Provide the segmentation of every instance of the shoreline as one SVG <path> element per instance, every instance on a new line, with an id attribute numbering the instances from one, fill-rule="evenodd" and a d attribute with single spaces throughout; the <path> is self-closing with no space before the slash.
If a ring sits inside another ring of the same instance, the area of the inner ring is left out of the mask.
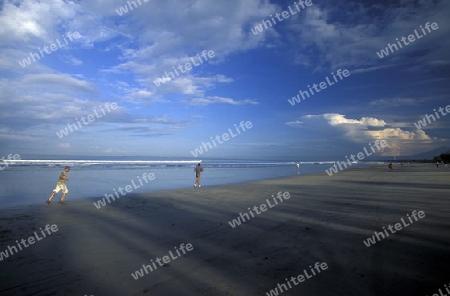
<path id="1" fill-rule="evenodd" d="M 364 167 L 350 167 L 331 176 L 327 175 L 325 171 L 305 173 L 303 175 L 301 170 L 299 175 L 293 173 L 292 175 L 279 177 L 267 178 L 259 180 L 248 180 L 221 184 L 209 185 L 203 185 L 201 190 L 225 186 L 236 186 L 243 185 L 248 183 L 270 181 L 287 179 L 299 177 L 321 176 L 322 177 L 332 178 L 335 176 L 355 171 L 360 171 L 376 169 L 384 169 L 387 165 L 375 164 Z M 191 186 L 186 185 L 185 187 L 149 190 L 144 192 L 137 193 L 133 192 L 122 195 L 123 199 L 134 198 L 144 195 L 157 194 L 163 194 L 170 191 L 187 190 L 192 190 Z M 69 193 L 66 198 L 67 204 L 73 204 L 90 202 L 93 203 L 104 198 L 106 194 L 111 195 L 118 192 L 114 192 L 115 187 L 108 192 L 101 196 L 93 197 L 95 196 L 74 199 L 72 200 Z M 46 197 L 42 199 L 42 203 L 40 202 L 26 204 L 10 205 L 6 205 L 0 208 L 0 214 L 2 210 L 19 210 L 22 208 L 33 208 L 40 205 L 46 205 Z M 399 166 L 393 171 L 398 171 L 398 167 L 403 170 L 407 168 L 414 167 L 434 168 L 433 163 L 418 163 L 416 164 L 412 164 L 408 166 Z M 52 204 L 58 203 L 56 199 Z M 443 171 L 448 168 L 442 168 Z M 119 200 L 120 198 L 115 199 Z"/>
<path id="2" fill-rule="evenodd" d="M 194 181 L 194 175 L 190 166 L 153 168 L 145 167 L 127 167 L 123 169 L 119 166 L 110 168 L 104 167 L 78 167 L 74 166 L 70 175 L 71 180 L 68 186 L 69 191 L 68 200 L 72 201 L 95 197 L 102 197 L 106 194 L 114 193 L 114 189 L 124 188 L 123 193 L 125 193 L 126 185 L 132 185 L 128 189 L 134 193 L 144 193 L 152 191 L 168 190 L 172 189 L 189 188 Z M 0 191 L 1 208 L 24 205 L 39 205 L 44 197 L 48 197 L 54 187 L 53 181 L 60 172 L 57 167 L 51 168 L 15 167 L 3 172 L 3 177 L 0 181 L 0 187 L 4 190 Z M 290 176 L 294 175 L 295 167 L 274 164 L 268 167 L 251 166 L 242 166 L 238 163 L 225 163 L 221 164 L 214 164 L 210 167 L 206 167 L 207 172 L 202 175 L 202 182 L 203 186 L 233 184 L 245 182 Z M 315 165 L 305 165 L 302 175 L 324 171 L 323 166 Z M 151 172 L 155 174 L 156 179 L 148 183 L 140 178 Z M 12 186 L 17 178 L 27 179 L 27 186 Z"/>
<path id="3" fill-rule="evenodd" d="M 181 290 L 186 295 L 262 295 L 285 283 L 285 279 L 299 274 L 314 262 L 326 262 L 328 268 L 325 273 L 299 285 L 292 285 L 288 293 L 310 295 L 330 295 L 329 287 L 333 287 L 333 295 L 393 295 L 398 294 L 427 295 L 447 283 L 446 275 L 450 274 L 450 263 L 443 255 L 450 251 L 450 234 L 449 185 L 450 171 L 429 166 L 414 165 L 389 172 L 386 166 L 347 170 L 331 177 L 325 174 L 303 175 L 193 189 L 174 189 L 135 194 L 119 199 L 100 209 L 96 209 L 91 200 L 76 200 L 65 205 L 57 204 L 20 207 L 14 210 L 0 209 L 0 253 L 16 240 L 28 236 L 43 225 L 58 225 L 58 231 L 45 239 L 0 262 L 0 295 L 31 295 L 35 294 L 70 295 L 179 295 Z M 363 242 L 387 225 L 391 225 L 415 210 L 426 212 L 426 218 L 392 234 L 368 248 Z M 182 243 L 194 245 L 193 250 L 146 275 L 138 281 L 131 277 L 133 273 L 162 257 Z M 289 192 L 289 198 L 233 228 L 228 223 L 254 205 L 258 205 L 279 192 Z"/>
<path id="4" fill-rule="evenodd" d="M 95 196 L 95 194 L 90 196 L 73 199 L 70 197 L 77 194 L 75 191 L 80 191 L 81 186 L 75 186 L 71 183 L 69 186 L 69 192 L 66 198 L 66 202 L 72 203 L 82 201 L 91 201 L 89 200 L 97 201 L 103 199 L 107 195 L 119 195 L 115 189 L 123 185 L 124 189 L 128 185 L 137 189 L 144 186 L 134 185 L 133 187 L 133 181 L 136 181 L 135 184 L 139 184 L 143 181 L 138 176 L 127 182 L 123 181 L 117 182 L 121 185 L 112 185 L 113 187 L 107 189 L 100 195 Z M 161 192 L 173 190 L 188 190 L 193 188 L 188 185 L 183 185 L 183 187 L 176 186 L 173 188 L 155 188 L 141 192 L 135 192 L 131 191 L 121 195 L 124 199 L 130 196 L 150 193 L 155 192 Z M 275 177 L 256 180 L 230 181 L 224 183 L 209 185 L 203 185 L 202 188 L 212 188 L 216 186 L 226 186 L 237 185 L 252 182 L 276 179 L 288 178 L 297 175 L 293 173 L 288 176 Z M 22 207 L 41 205 L 41 200 L 36 200 L 33 202 L 8 205 L 0 206 L 0 210 L 5 209 L 10 209 Z M 41 198 L 44 204 L 51 190 L 54 186 L 52 182 L 49 182 L 50 188 L 44 193 L 48 195 Z M 152 182 L 148 181 L 143 185 L 154 185 L 155 175 L 153 172 L 147 175 L 151 177 Z M 317 175 L 323 172 L 312 172 L 300 173 L 300 176 L 304 176 Z M 209 175 L 205 175 L 202 180 L 208 180 Z M 189 178 L 188 184 L 192 184 Z M 157 175 L 155 180 L 158 180 L 158 175 Z"/>

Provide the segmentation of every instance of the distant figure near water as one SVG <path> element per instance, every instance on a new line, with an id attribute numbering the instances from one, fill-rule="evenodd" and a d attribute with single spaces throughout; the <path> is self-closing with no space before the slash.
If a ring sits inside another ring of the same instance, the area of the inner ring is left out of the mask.
<path id="1" fill-rule="evenodd" d="M 51 203 L 52 198 L 60 191 L 62 190 L 63 194 L 60 201 L 59 202 L 64 204 L 66 195 L 68 193 L 68 189 L 67 188 L 66 183 L 69 179 L 68 180 L 67 174 L 70 170 L 70 168 L 69 166 L 65 166 L 64 171 L 61 172 L 55 188 L 52 193 L 47 200 L 47 203 Z"/>
<path id="2" fill-rule="evenodd" d="M 194 187 L 197 187 L 197 184 L 200 188 L 201 186 L 200 182 L 201 180 L 201 172 L 203 172 L 203 166 L 202 168 L 201 163 L 197 163 L 199 164 L 194 168 L 194 170 L 196 174 L 196 181 L 195 179 Z"/>
<path id="3" fill-rule="evenodd" d="M 301 173 L 300 172 L 300 165 L 302 164 L 298 163 L 296 164 L 297 174 Z"/>
<path id="4" fill-rule="evenodd" d="M 388 167 L 392 172 L 393 168 L 393 164 L 391 163 L 389 163 Z"/>

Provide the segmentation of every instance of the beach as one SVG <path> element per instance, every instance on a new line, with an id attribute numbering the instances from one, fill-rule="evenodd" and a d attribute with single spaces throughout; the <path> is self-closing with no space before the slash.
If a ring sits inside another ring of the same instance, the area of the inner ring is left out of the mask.
<path id="1" fill-rule="evenodd" d="M 273 289 L 285 286 L 284 295 L 433 295 L 450 283 L 450 208 L 450 168 L 437 168 L 432 164 L 412 164 L 408 166 L 396 166 L 392 172 L 383 166 L 342 171 L 332 176 L 322 173 L 232 184 L 136 193 L 131 193 L 98 209 L 93 202 L 99 199 L 71 200 L 69 193 L 67 205 L 58 203 L 21 206 L 0 210 L 0 253 L 17 246 L 17 251 L 0 261 L 0 295 L 275 295 Z M 400 222 L 402 229 L 383 238 L 368 247 L 363 241 Z M 34 243 L 19 250 L 17 241 L 36 238 Z M 303 275 L 305 280 L 296 284 L 286 280 Z M 317 262 L 326 264 L 327 269 L 312 269 Z M 411 215 L 422 210 L 424 216 L 415 220 Z M 239 217 L 247 219 L 239 225 L 231 222 Z M 164 256 L 167 263 L 158 264 Z M 192 250 L 185 250 L 189 243 Z"/>

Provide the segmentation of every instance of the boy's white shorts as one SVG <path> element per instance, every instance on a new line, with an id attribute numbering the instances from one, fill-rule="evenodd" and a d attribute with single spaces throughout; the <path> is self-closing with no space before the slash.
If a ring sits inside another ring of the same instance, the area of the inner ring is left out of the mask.
<path id="1" fill-rule="evenodd" d="M 63 193 L 67 194 L 68 192 L 68 190 L 66 184 L 57 184 L 54 190 L 52 191 L 56 193 L 57 193 L 62 190 L 63 192 Z"/>

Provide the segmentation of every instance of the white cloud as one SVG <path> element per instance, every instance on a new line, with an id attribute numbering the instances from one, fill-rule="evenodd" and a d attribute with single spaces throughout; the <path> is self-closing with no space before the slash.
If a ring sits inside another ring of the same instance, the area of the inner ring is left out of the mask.
<path id="1" fill-rule="evenodd" d="M 414 154 L 421 151 L 429 145 L 440 139 L 433 139 L 422 130 L 417 130 L 409 131 L 397 127 L 395 128 L 389 123 L 382 119 L 371 117 L 363 117 L 360 119 L 350 119 L 342 114 L 330 114 L 310 115 L 306 115 L 302 117 L 302 121 L 299 120 L 286 123 L 292 127 L 306 126 L 309 128 L 316 128 L 316 133 L 320 135 L 329 132 L 330 127 L 337 129 L 334 132 L 336 138 L 342 138 L 351 142 L 363 144 L 372 143 L 376 140 L 386 140 L 389 146 L 384 150 L 380 152 L 380 155 L 402 155 Z M 328 125 L 322 125 L 321 120 L 326 122 Z"/>
<path id="2" fill-rule="evenodd" d="M 390 98 L 374 100 L 375 101 L 370 102 L 370 105 L 375 106 L 397 107 L 402 106 L 414 106 L 424 101 L 423 99 L 406 98 L 402 98 L 401 97 L 397 98 Z"/>
<path id="3" fill-rule="evenodd" d="M 41 88 L 57 90 L 61 90 L 68 91 L 66 90 L 86 91 L 90 92 L 95 91 L 95 86 L 91 83 L 85 80 L 78 79 L 71 76 L 67 74 L 31 74 L 23 77 L 19 83 L 23 85 L 27 85 L 36 89 Z"/>
<path id="4" fill-rule="evenodd" d="M 242 101 L 222 97 L 214 96 L 212 97 L 196 98 L 189 100 L 189 104 L 192 105 L 201 105 L 220 104 L 241 105 L 246 105 L 250 104 L 251 105 L 255 105 L 260 104 L 256 101 L 247 99 L 248 100 L 240 100 Z"/>
<path id="5" fill-rule="evenodd" d="M 293 127 L 297 127 L 302 126 L 303 122 L 298 120 L 290 122 L 286 122 L 286 125 Z"/>
<path id="6" fill-rule="evenodd" d="M 69 25 L 71 20 L 76 16 L 80 9 L 79 5 L 71 1 L 67 2 L 60 0 L 39 1 L 27 0 L 16 1 L 6 0 L 3 4 L 2 10 L 0 10 L 0 45 L 16 45 L 20 46 L 25 45 L 29 48 L 36 46 L 43 46 L 61 35 L 57 29 L 61 26 L 65 26 Z"/>
<path id="7" fill-rule="evenodd" d="M 323 114 L 324 118 L 328 120 L 330 124 L 334 126 L 341 125 L 349 124 L 350 125 L 357 125 L 367 127 L 371 126 L 376 127 L 382 127 L 387 125 L 387 124 L 384 120 L 380 120 L 376 118 L 368 117 L 363 117 L 359 120 L 353 119 L 349 119 L 345 118 L 345 115 L 339 114 Z"/>
<path id="8" fill-rule="evenodd" d="M 213 88 L 219 83 L 231 83 L 233 79 L 220 74 L 210 74 L 207 69 L 209 63 L 219 64 L 226 59 L 228 55 L 252 49 L 260 45 L 264 40 L 264 34 L 257 36 L 253 35 L 248 28 L 250 24 L 265 18 L 275 11 L 278 6 L 259 0 L 215 2 L 200 0 L 190 4 L 181 0 L 159 1 L 150 1 L 120 18 L 115 11 L 118 7 L 126 5 L 126 1 L 116 0 L 111 1 L 69 2 L 54 0 L 39 2 L 28 0 L 14 1 L 6 0 L 0 13 L 0 67 L 8 71 L 28 75 L 22 78 L 20 83 L 29 83 L 30 89 L 48 89 L 54 91 L 94 91 L 93 84 L 68 74 L 59 74 L 44 65 L 49 59 L 34 62 L 25 68 L 21 68 L 17 62 L 27 57 L 31 51 L 36 52 L 37 48 L 54 43 L 55 38 L 60 38 L 61 33 L 79 31 L 83 37 L 76 42 L 58 51 L 59 59 L 72 65 L 82 65 L 86 63 L 81 57 L 65 52 L 69 47 L 78 48 L 82 47 L 100 50 L 112 50 L 118 55 L 117 63 L 104 67 L 103 72 L 130 75 L 135 75 L 135 84 L 125 89 L 123 95 L 128 101 L 136 103 L 161 102 L 167 101 L 164 97 L 173 94 L 177 95 L 203 97 L 206 90 Z M 204 50 L 213 50 L 216 55 L 189 71 L 169 81 L 158 87 L 152 81 L 179 65 L 189 62 Z M 113 39 L 115 43 L 105 43 Z M 12 80 L 12 84 L 20 82 Z"/>

